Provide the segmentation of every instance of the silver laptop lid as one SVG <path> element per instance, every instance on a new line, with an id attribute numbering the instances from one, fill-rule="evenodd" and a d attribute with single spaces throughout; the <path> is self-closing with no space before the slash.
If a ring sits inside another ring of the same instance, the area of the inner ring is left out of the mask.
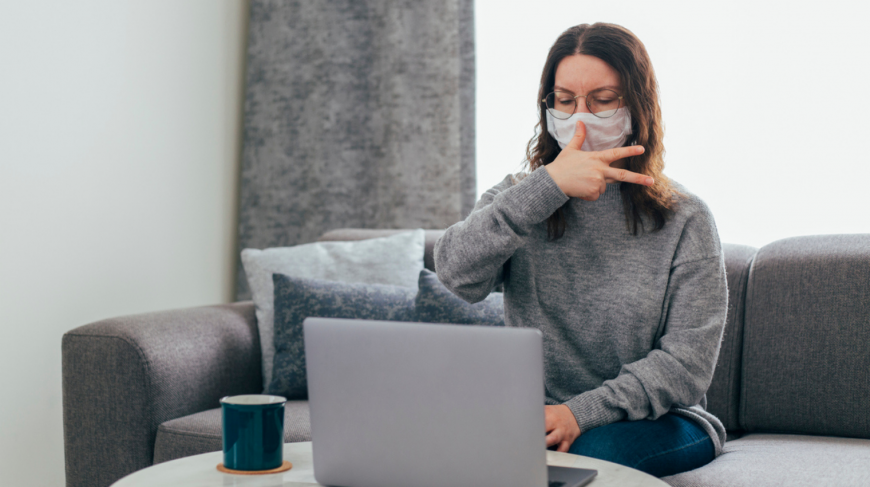
<path id="1" fill-rule="evenodd" d="M 542 344 L 540 331 L 531 329 L 318 318 L 308 318 L 303 322 L 315 477 L 320 484 L 353 487 L 377 487 L 514 486 L 531 487 L 547 485 Z"/>

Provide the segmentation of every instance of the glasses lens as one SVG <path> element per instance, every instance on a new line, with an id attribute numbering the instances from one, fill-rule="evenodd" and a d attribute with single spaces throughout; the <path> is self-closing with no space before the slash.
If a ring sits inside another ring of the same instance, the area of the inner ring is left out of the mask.
<path id="1" fill-rule="evenodd" d="M 621 105 L 621 100 L 616 92 L 608 89 L 601 89 L 590 93 L 587 97 L 587 104 L 590 112 L 600 118 L 608 118 L 614 115 Z"/>
<path id="2" fill-rule="evenodd" d="M 551 115 L 558 119 L 567 119 L 574 113 L 576 106 L 576 102 L 572 95 L 562 92 L 557 91 L 549 94 L 546 98 L 546 106 Z"/>

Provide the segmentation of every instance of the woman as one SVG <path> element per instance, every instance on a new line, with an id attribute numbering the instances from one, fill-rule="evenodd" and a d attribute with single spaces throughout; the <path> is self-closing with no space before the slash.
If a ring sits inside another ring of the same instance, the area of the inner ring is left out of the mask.
<path id="1" fill-rule="evenodd" d="M 702 200 L 662 174 L 664 147 L 656 79 L 644 45 L 630 31 L 615 24 L 582 24 L 564 31 L 550 50 L 540 82 L 540 131 L 529 143 L 526 172 L 509 176 L 484 194 L 466 219 L 449 227 L 434 246 L 437 277 L 454 293 L 470 303 L 481 301 L 498 285 L 503 283 L 506 325 L 537 328 L 542 332 L 545 361 L 545 419 L 547 448 L 605 459 L 663 477 L 703 466 L 719 454 L 726 437 L 723 425 L 706 408 L 705 394 L 711 382 L 725 320 L 728 297 L 724 258 L 713 216 Z"/>

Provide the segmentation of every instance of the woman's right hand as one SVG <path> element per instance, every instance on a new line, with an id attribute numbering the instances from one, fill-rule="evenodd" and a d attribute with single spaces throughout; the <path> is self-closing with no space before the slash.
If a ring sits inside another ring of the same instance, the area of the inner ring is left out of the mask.
<path id="1" fill-rule="evenodd" d="M 586 135 L 585 125 L 578 120 L 574 136 L 568 145 L 564 148 L 556 159 L 544 167 L 561 190 L 569 197 L 575 197 L 588 201 L 594 201 L 605 192 L 607 183 L 620 181 L 651 186 L 655 183 L 653 178 L 623 169 L 611 167 L 612 163 L 623 158 L 642 154 L 644 150 L 643 146 L 631 146 L 609 149 L 604 151 L 590 152 L 580 150 Z"/>

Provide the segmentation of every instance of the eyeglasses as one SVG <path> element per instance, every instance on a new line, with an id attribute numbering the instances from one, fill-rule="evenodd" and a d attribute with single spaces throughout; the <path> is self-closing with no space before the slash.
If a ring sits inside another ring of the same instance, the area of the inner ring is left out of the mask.
<path id="1" fill-rule="evenodd" d="M 618 95 L 615 91 L 604 88 L 592 91 L 586 95 L 578 95 L 574 96 L 570 93 L 559 91 L 555 91 L 547 95 L 542 101 L 551 115 L 556 118 L 564 120 L 571 117 L 574 113 L 577 107 L 577 98 L 584 97 L 587 107 L 592 114 L 600 118 L 608 118 L 614 115 L 618 109 L 622 106 L 623 96 Z"/>

